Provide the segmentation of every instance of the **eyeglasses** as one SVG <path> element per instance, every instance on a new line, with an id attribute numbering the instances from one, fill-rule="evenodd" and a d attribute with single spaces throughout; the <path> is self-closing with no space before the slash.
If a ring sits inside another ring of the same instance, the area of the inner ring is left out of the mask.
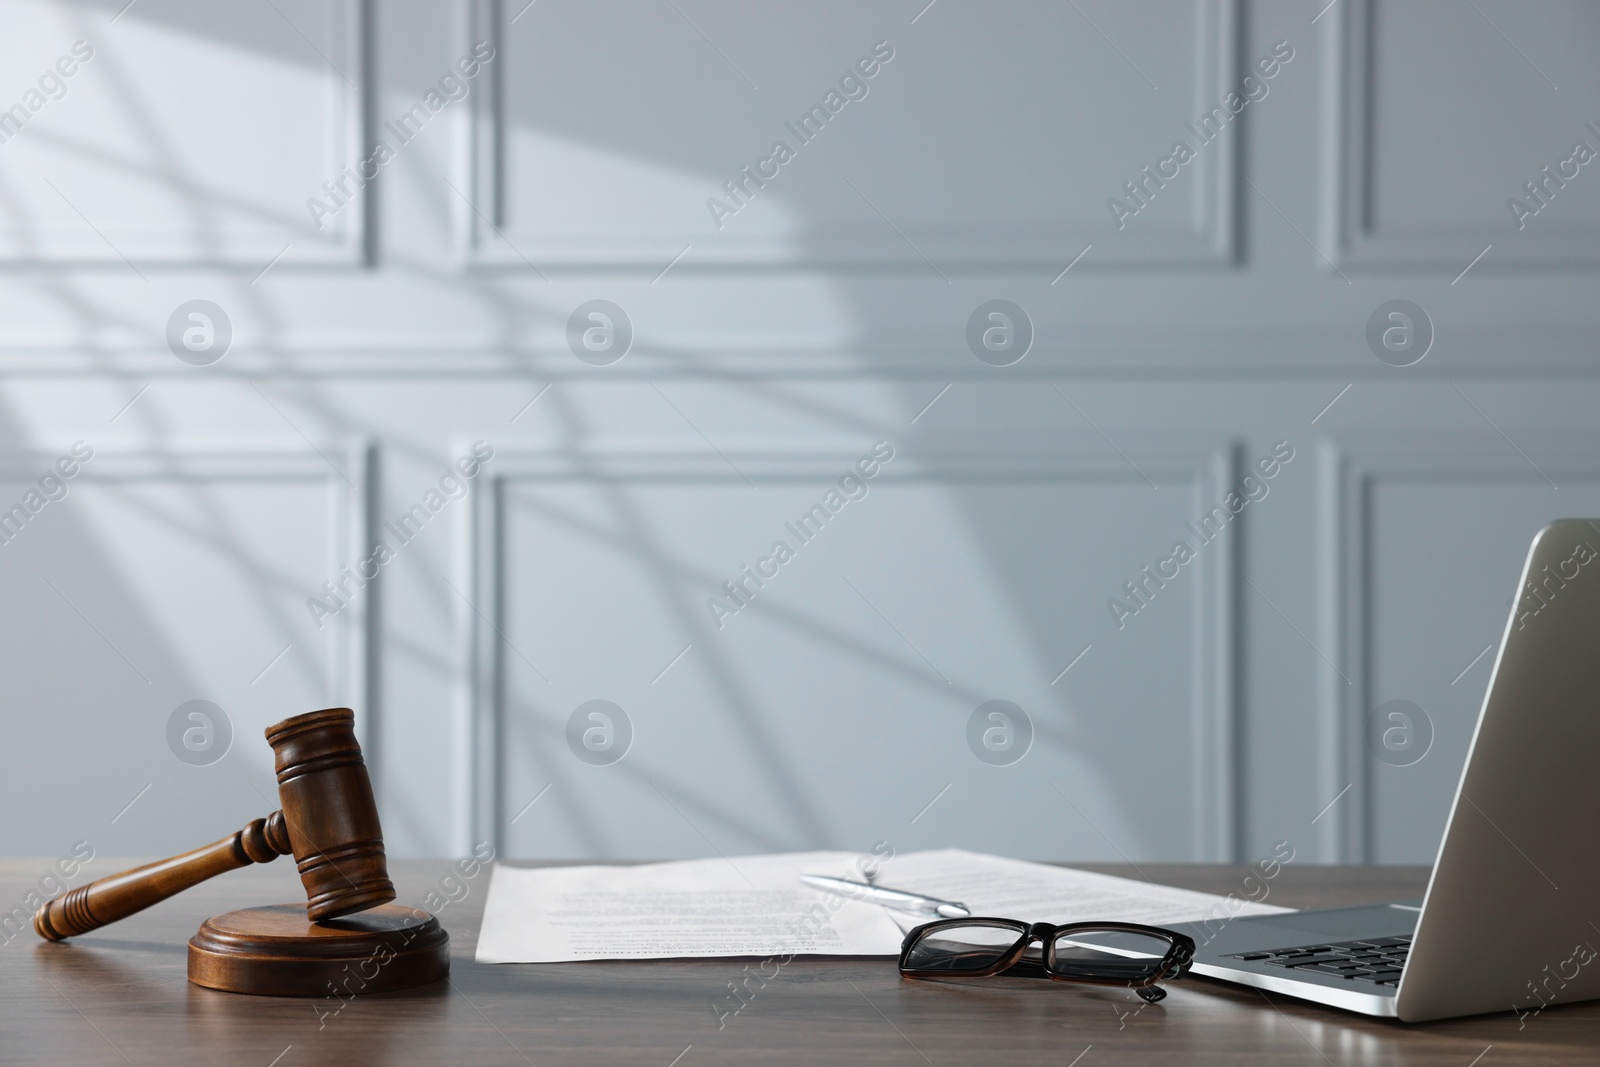
<path id="1" fill-rule="evenodd" d="M 1155 983 L 1176 979 L 1187 972 L 1196 946 L 1192 939 L 1182 934 L 1141 924 L 1114 922 L 1086 922 L 1061 925 L 979 917 L 935 921 L 916 927 L 905 938 L 899 960 L 900 974 L 910 978 L 982 977 L 1002 974 L 1132 988 L 1143 999 L 1152 1004 L 1166 997 L 1166 991 Z M 1041 942 L 1043 951 L 1031 947 Z"/>

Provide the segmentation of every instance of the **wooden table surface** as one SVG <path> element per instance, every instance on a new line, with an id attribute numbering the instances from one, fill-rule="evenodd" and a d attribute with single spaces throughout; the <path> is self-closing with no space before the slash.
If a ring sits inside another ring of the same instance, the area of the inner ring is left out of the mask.
<path id="1" fill-rule="evenodd" d="M 458 884 L 449 861 L 391 862 L 402 902 L 418 904 L 443 885 L 459 898 L 436 911 L 453 940 L 452 976 L 430 987 L 341 1001 L 247 997 L 194 987 L 185 980 L 187 938 L 213 912 L 303 898 L 289 861 L 232 872 L 120 923 L 60 945 L 40 942 L 30 929 L 0 945 L 0 1064 L 235 1064 L 288 1067 L 310 1064 L 588 1064 L 696 1067 L 707 1064 L 1051 1064 L 1099 1067 L 1106 1064 L 1263 1065 L 1430 1064 L 1450 1067 L 1600 1063 L 1600 1003 L 1550 1009 L 1521 1025 L 1511 1013 L 1407 1027 L 1193 977 L 1175 983 L 1163 1004 L 1148 1007 L 1125 991 L 999 979 L 954 984 L 902 981 L 889 959 L 799 959 L 782 968 L 738 1013 L 719 1020 L 713 1004 L 730 1005 L 728 983 L 742 977 L 749 960 L 641 961 L 479 966 L 472 959 L 489 874 Z M 1420 895 L 1423 869 L 1290 866 L 1272 882 L 1270 901 L 1294 907 L 1327 906 Z M 1247 868 L 1145 864 L 1143 872 L 1157 881 L 1220 893 L 1238 886 Z M 48 869 L 48 861 L 0 860 L 0 907 L 9 912 Z M 97 877 L 122 867 L 98 858 L 88 873 Z M 1132 874 L 1125 866 L 1088 865 L 1098 870 Z"/>

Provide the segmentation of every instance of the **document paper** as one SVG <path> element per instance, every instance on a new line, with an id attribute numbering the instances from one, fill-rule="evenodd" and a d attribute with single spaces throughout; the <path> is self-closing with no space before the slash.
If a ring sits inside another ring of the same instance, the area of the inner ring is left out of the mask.
<path id="1" fill-rule="evenodd" d="M 621 866 L 518 868 L 494 866 L 475 958 L 479 963 L 528 963 L 602 959 L 708 957 L 789 954 L 897 955 L 902 933 L 879 906 L 853 901 L 831 909 L 829 895 L 800 884 L 801 873 L 818 873 L 860 880 L 862 864 L 875 858 L 851 852 L 813 852 Z"/>
<path id="2" fill-rule="evenodd" d="M 845 901 L 799 883 L 800 874 L 822 874 L 864 881 L 862 873 L 877 870 L 876 884 L 966 903 L 976 915 L 1058 923 L 1091 920 L 1114 920 L 1161 924 L 1285 911 L 1278 907 L 1112 876 L 952 849 L 880 857 L 850 852 L 811 852 L 622 866 L 516 868 L 498 864 L 493 870 L 476 956 L 479 963 L 538 963 L 601 959 L 763 956 L 776 954 L 897 955 L 904 932 L 928 919 L 859 901 Z"/>

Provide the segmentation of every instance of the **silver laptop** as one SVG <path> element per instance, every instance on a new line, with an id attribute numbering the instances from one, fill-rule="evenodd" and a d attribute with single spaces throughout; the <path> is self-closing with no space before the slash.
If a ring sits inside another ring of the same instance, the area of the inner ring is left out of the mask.
<path id="1" fill-rule="evenodd" d="M 1537 533 L 1530 548 L 1429 884 L 1423 900 L 1242 918 L 1222 923 L 1177 925 L 1198 943 L 1192 972 L 1376 1016 L 1412 1022 L 1499 1011 L 1536 1012 L 1549 1005 L 1600 998 L 1600 519 L 1557 520 Z"/>

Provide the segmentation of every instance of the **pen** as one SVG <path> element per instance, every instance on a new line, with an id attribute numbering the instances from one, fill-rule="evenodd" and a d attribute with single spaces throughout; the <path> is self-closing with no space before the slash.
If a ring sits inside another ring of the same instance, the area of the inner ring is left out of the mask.
<path id="1" fill-rule="evenodd" d="M 836 877 L 809 874 L 800 876 L 802 882 L 809 886 L 852 899 L 874 902 L 895 910 L 915 913 L 920 912 L 935 914 L 947 918 L 958 918 L 971 916 L 971 910 L 964 904 L 906 891 L 892 889 Z"/>

